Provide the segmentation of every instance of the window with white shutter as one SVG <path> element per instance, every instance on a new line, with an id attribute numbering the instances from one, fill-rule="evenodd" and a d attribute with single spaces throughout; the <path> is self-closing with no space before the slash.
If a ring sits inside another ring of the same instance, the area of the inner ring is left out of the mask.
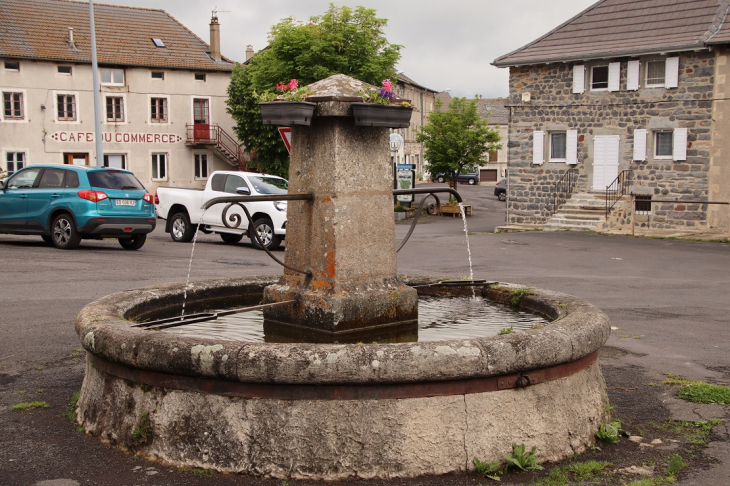
<path id="1" fill-rule="evenodd" d="M 573 65 L 573 93 L 584 93 L 585 89 L 585 65 Z"/>
<path id="2" fill-rule="evenodd" d="M 630 60 L 627 65 L 627 90 L 638 90 L 640 83 L 640 60 Z"/>
<path id="3" fill-rule="evenodd" d="M 544 133 L 541 131 L 533 131 L 533 165 L 542 165 L 544 161 L 543 151 L 544 137 Z"/>
<path id="4" fill-rule="evenodd" d="M 642 161 L 646 160 L 647 138 L 647 129 L 635 129 L 634 132 L 634 140 L 633 161 Z"/>
<path id="5" fill-rule="evenodd" d="M 679 64 L 679 57 L 666 57 L 665 67 L 666 71 L 665 76 L 665 88 L 678 88 Z"/>
<path id="6" fill-rule="evenodd" d="M 685 161 L 687 158 L 687 138 L 688 132 L 687 128 L 674 128 L 673 147 L 673 160 L 678 161 Z"/>
<path id="7" fill-rule="evenodd" d="M 566 164 L 571 165 L 577 165 L 577 142 L 578 137 L 577 130 L 567 130 L 566 135 Z"/>
<path id="8" fill-rule="evenodd" d="M 608 91 L 612 92 L 620 90 L 620 70 L 621 62 L 615 62 L 613 63 L 609 63 L 608 68 Z"/>

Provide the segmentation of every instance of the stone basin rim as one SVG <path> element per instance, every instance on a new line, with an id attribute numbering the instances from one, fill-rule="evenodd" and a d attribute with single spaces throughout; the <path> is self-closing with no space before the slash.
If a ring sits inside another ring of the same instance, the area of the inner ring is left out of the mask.
<path id="1" fill-rule="evenodd" d="M 571 295 L 534 288 L 520 301 L 520 308 L 544 314 L 556 320 L 542 328 L 492 337 L 425 342 L 389 344 L 326 344 L 304 343 L 286 344 L 239 342 L 183 337 L 130 327 L 127 318 L 142 314 L 158 305 L 182 302 L 185 284 L 163 284 L 111 294 L 86 305 L 79 314 L 76 323 L 76 330 L 85 351 L 114 363 L 145 370 L 250 383 L 309 384 L 367 384 L 412 383 L 480 378 L 512 374 L 573 362 L 597 351 L 608 340 L 610 325 L 607 316 L 596 307 Z M 212 296 L 235 296 L 246 290 L 252 293 L 279 280 L 275 275 L 198 281 L 188 285 L 188 302 L 201 302 Z M 526 287 L 500 282 L 500 287 L 485 290 L 483 295 L 490 300 L 508 304 L 512 297 L 511 290 Z M 436 278 L 403 277 L 408 284 L 435 282 Z M 457 289 L 441 288 L 442 295 L 454 295 Z"/>

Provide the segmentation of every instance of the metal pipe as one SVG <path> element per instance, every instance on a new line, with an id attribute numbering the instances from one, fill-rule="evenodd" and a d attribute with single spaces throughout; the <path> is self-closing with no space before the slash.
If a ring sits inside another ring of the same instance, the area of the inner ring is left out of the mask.
<path id="1" fill-rule="evenodd" d="M 95 121 L 94 125 L 96 154 L 96 167 L 103 167 L 103 151 L 101 125 L 101 115 L 100 92 L 98 74 L 98 68 L 95 29 L 93 0 L 89 0 L 90 23 L 91 43 L 92 69 L 93 92 L 94 106 L 94 115 Z"/>
<path id="2" fill-rule="evenodd" d="M 216 204 L 227 203 L 240 203 L 251 202 L 274 201 L 304 200 L 309 201 L 314 201 L 314 194 L 278 194 L 276 195 L 259 195 L 255 196 L 247 195 L 233 196 L 214 198 L 202 205 L 201 208 L 206 210 Z"/>
<path id="3" fill-rule="evenodd" d="M 449 188 L 420 188 L 418 189 L 401 189 L 393 190 L 393 195 L 395 196 L 399 195 L 420 194 L 449 193 L 456 199 L 458 203 L 463 203 L 463 200 L 459 193 L 453 189 Z"/>

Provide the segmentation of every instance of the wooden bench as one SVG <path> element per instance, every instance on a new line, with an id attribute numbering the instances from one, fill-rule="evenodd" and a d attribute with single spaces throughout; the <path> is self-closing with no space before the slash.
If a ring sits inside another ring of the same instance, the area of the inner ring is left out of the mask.
<path id="1" fill-rule="evenodd" d="M 448 205 L 441 205 L 440 210 L 440 215 L 451 215 L 452 217 L 461 215 L 459 205 L 454 206 L 446 204 Z M 472 206 L 464 204 L 464 212 L 466 216 L 472 216 Z"/>

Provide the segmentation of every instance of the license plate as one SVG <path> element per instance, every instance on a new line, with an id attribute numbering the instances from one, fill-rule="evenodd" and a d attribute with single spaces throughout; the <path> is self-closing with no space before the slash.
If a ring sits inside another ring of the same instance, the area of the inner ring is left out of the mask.
<path id="1" fill-rule="evenodd" d="M 116 199 L 114 203 L 118 206 L 133 206 L 137 205 L 135 200 L 123 199 Z"/>

